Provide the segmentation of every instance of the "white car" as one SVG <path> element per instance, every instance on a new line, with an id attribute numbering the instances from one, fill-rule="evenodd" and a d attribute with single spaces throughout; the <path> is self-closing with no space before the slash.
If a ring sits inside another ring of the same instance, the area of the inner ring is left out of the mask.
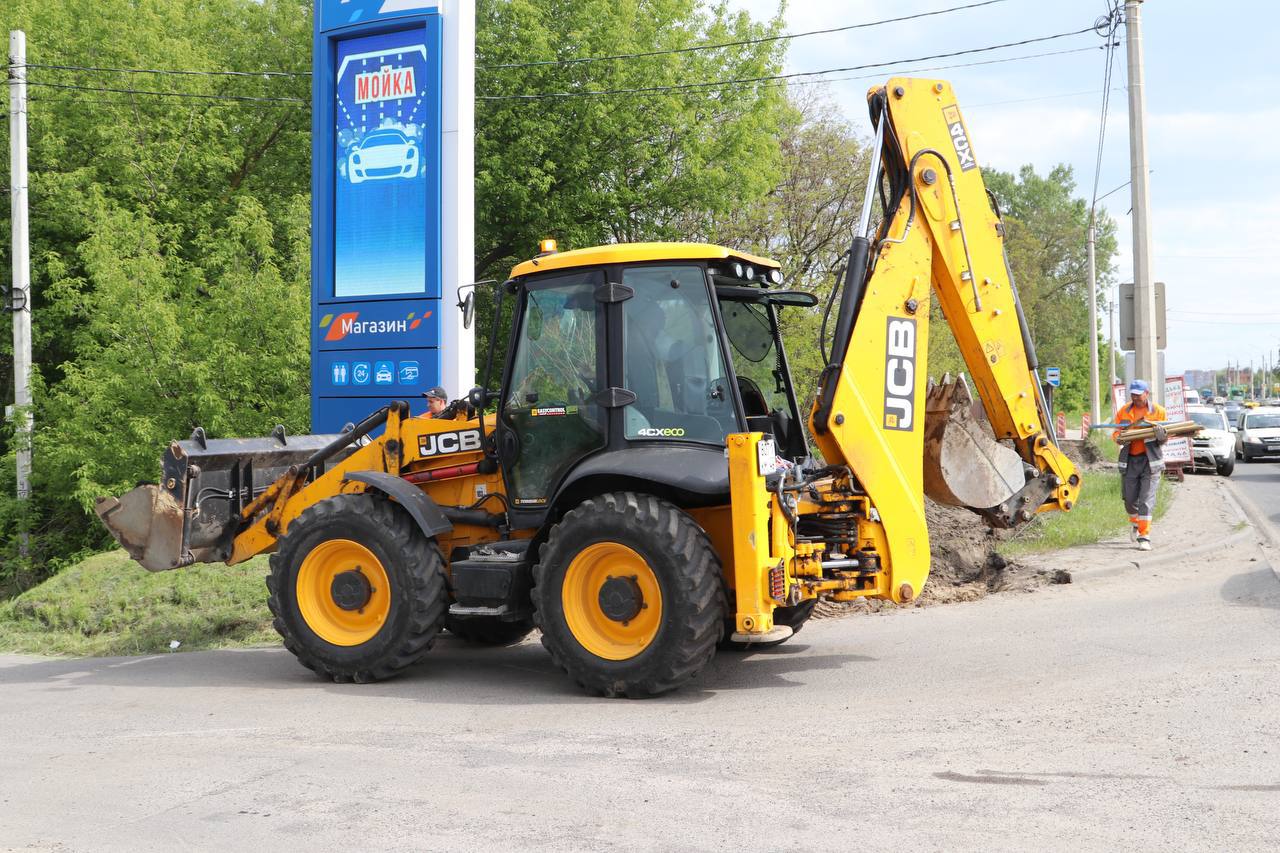
<path id="1" fill-rule="evenodd" d="M 394 128 L 381 128 L 370 133 L 348 154 L 347 173 L 351 183 L 358 184 L 368 180 L 381 180 L 399 178 L 411 179 L 418 176 L 420 164 L 417 146 L 401 131 Z"/>
<path id="2" fill-rule="evenodd" d="M 1271 456 L 1280 456 L 1280 408 L 1247 408 L 1239 415 L 1238 428 L 1235 437 L 1235 445 L 1236 457 L 1251 463 L 1256 457 Z"/>
<path id="3" fill-rule="evenodd" d="M 1202 427 L 1201 431 L 1192 437 L 1192 469 L 1214 471 L 1223 476 L 1230 476 L 1234 468 L 1234 440 L 1226 417 L 1222 410 L 1207 406 L 1187 406 L 1187 417 Z"/>

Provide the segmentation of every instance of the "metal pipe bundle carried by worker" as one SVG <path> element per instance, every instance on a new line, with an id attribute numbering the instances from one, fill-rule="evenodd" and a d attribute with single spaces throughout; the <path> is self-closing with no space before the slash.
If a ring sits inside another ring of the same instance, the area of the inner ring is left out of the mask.
<path id="1" fill-rule="evenodd" d="M 1163 427 L 1169 436 L 1191 435 L 1204 428 L 1192 420 L 1181 421 L 1142 421 L 1136 424 L 1124 423 L 1100 423 L 1091 425 L 1089 430 L 1113 430 L 1117 429 L 1126 430 L 1120 437 L 1129 440 L 1137 440 L 1149 438 L 1154 436 L 1154 427 L 1158 425 Z"/>
<path id="2" fill-rule="evenodd" d="M 1159 424 L 1168 436 L 1173 437 L 1187 435 L 1192 435 L 1200 431 L 1203 427 L 1192 420 Z M 1124 441 L 1146 440 L 1155 437 L 1156 424 L 1143 424 L 1130 429 L 1122 430 L 1118 436 L 1119 440 Z"/>

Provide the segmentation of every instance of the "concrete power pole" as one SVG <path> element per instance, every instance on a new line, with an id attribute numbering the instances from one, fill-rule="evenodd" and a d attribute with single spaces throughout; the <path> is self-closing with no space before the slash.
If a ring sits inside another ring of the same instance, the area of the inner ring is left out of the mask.
<path id="1" fill-rule="evenodd" d="M 1097 318 L 1097 291 L 1095 257 L 1095 211 L 1091 208 L 1089 218 L 1087 238 L 1087 272 L 1089 287 L 1090 368 L 1090 399 L 1092 423 L 1101 423 L 1100 410 L 1099 377 L 1099 369 L 1097 348 L 1099 341 L 1099 332 Z"/>
<path id="2" fill-rule="evenodd" d="M 1163 403 L 1163 377 L 1158 375 L 1156 306 L 1151 265 L 1149 222 L 1150 202 L 1146 156 L 1145 118 L 1145 102 L 1140 11 L 1143 0 L 1126 0 L 1125 12 L 1128 78 L 1131 170 L 1131 200 L 1132 204 L 1135 340 L 1135 375 L 1151 382 L 1155 396 Z"/>
<path id="3" fill-rule="evenodd" d="M 1112 288 L 1109 304 L 1108 316 L 1109 328 L 1109 366 L 1108 391 L 1110 394 L 1110 386 L 1116 383 L 1117 379 L 1116 368 L 1116 301 L 1115 290 Z"/>
<path id="4" fill-rule="evenodd" d="M 13 314 L 14 373 L 15 395 L 16 493 L 19 500 L 26 501 L 30 494 L 32 417 L 30 388 L 31 356 L 30 262 L 28 208 L 26 50 L 24 31 L 11 31 L 9 42 L 9 112 L 11 168 L 12 276 L 11 305 Z M 23 556 L 27 551 L 27 533 L 22 530 L 20 543 Z"/>

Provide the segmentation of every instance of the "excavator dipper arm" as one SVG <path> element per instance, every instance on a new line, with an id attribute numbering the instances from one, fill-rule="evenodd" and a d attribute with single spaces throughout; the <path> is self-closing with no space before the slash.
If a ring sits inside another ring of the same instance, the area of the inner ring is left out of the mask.
<path id="1" fill-rule="evenodd" d="M 949 83 L 896 77 L 868 94 L 877 143 L 871 188 L 882 190 L 886 215 L 874 239 L 865 239 L 867 215 L 851 251 L 829 360 L 810 419 L 811 430 L 829 465 L 847 465 L 876 510 L 866 527 L 884 541 L 895 587 L 903 580 L 918 591 L 927 575 L 929 556 L 923 496 L 974 510 L 996 526 L 1015 526 L 1046 509 L 1071 509 L 1081 484 L 1073 464 L 1055 443 L 1040 391 L 1034 350 L 1004 251 L 1004 227 L 983 182 L 969 135 Z M 964 377 L 934 385 L 927 379 L 930 300 L 935 296 L 957 342 L 987 419 L 982 419 Z"/>

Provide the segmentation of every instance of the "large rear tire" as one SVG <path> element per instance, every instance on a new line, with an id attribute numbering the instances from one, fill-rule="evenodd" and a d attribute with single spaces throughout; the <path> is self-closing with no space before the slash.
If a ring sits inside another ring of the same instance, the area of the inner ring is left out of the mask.
<path id="1" fill-rule="evenodd" d="M 341 495 L 314 504 L 293 521 L 270 560 L 268 604 L 285 645 L 306 667 L 333 681 L 365 683 L 395 676 L 424 657 L 442 627 L 448 604 L 443 562 L 437 546 L 425 537 L 406 511 L 384 499 L 370 495 Z"/>
<path id="2" fill-rule="evenodd" d="M 774 609 L 774 624 L 792 628 L 792 634 L 784 639 L 763 642 L 745 643 L 732 641 L 729 636 L 737 629 L 732 617 L 727 618 L 724 637 L 720 644 L 721 649 L 737 651 L 751 651 L 775 647 L 787 642 L 797 633 L 812 616 L 818 599 L 810 599 L 793 606 L 781 606 Z"/>
<path id="3" fill-rule="evenodd" d="M 690 681 L 712 658 L 722 634 L 725 605 L 720 562 L 706 534 L 691 517 L 672 504 L 649 495 L 624 492 L 598 496 L 569 511 L 552 530 L 534 572 L 535 621 L 542 632 L 542 641 L 557 665 L 590 693 L 611 697 L 643 698 L 671 691 Z"/>
<path id="4" fill-rule="evenodd" d="M 506 621 L 493 616 L 459 617 L 450 615 L 446 619 L 445 626 L 451 633 L 468 642 L 477 644 L 495 646 L 506 646 L 515 644 L 528 635 L 535 627 L 532 618 L 528 617 L 512 621 Z"/>

